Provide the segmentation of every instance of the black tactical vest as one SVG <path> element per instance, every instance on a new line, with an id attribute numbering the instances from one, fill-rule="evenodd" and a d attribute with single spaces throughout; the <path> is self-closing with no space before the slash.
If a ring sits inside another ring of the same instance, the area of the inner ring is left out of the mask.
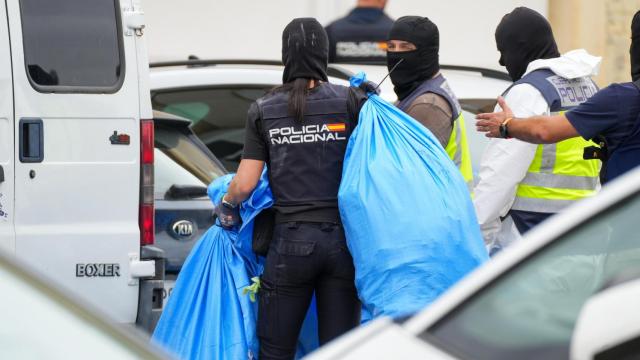
<path id="1" fill-rule="evenodd" d="M 270 179 L 270 184 L 275 200 L 274 208 L 281 213 L 288 213 L 325 208 L 329 208 L 337 216 L 337 195 L 341 178 L 343 161 L 348 140 L 358 121 L 350 113 L 348 105 L 349 99 L 349 88 L 328 83 L 323 83 L 310 91 L 306 99 L 304 122 L 300 123 L 288 113 L 288 92 L 278 92 L 266 96 L 257 101 L 261 116 L 261 132 L 268 147 L 269 158 L 267 162 Z"/>

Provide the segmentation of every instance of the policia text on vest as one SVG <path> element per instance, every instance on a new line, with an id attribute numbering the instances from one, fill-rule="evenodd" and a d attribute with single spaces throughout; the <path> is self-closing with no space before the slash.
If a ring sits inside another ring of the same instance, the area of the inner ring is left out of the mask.
<path id="1" fill-rule="evenodd" d="M 346 127 L 345 123 L 331 123 L 327 124 L 299 126 L 297 127 L 292 126 L 270 129 L 268 133 L 269 139 L 272 145 L 281 144 L 312 143 L 318 142 L 341 141 L 347 140 L 345 135 Z"/>
<path id="2" fill-rule="evenodd" d="M 520 233 L 524 233 L 553 214 L 559 212 L 576 201 L 594 195 L 599 182 L 600 161 L 583 159 L 584 149 L 594 145 L 594 144 L 579 137 L 575 137 L 557 143 L 537 145 L 534 158 L 523 180 L 518 184 L 514 202 L 509 213 Z M 548 69 L 540 69 L 526 75 L 512 85 L 528 84 L 539 90 L 548 105 L 551 115 L 563 113 L 577 106 L 595 94 L 599 89 L 589 77 L 573 79 L 562 78 Z"/>

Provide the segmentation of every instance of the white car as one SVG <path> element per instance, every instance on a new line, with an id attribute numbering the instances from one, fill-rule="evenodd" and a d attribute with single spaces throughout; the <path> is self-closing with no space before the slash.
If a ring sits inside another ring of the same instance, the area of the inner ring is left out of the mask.
<path id="1" fill-rule="evenodd" d="M 640 234 L 637 227 L 640 210 L 640 168 L 607 185 L 600 194 L 573 206 L 564 213 L 550 219 L 533 230 L 523 239 L 465 278 L 422 312 L 403 321 L 380 318 L 345 335 L 309 356 L 309 360 L 342 359 L 472 359 L 476 360 L 527 359 L 639 359 L 640 355 Z"/>
<path id="2" fill-rule="evenodd" d="M 262 96 L 271 89 L 282 84 L 282 76 L 283 66 L 276 61 L 242 60 L 188 60 L 152 64 L 150 77 L 152 105 L 154 109 L 178 115 L 193 120 L 192 129 L 221 161 L 229 171 L 234 172 L 240 160 L 244 139 L 244 131 L 247 111 L 251 102 Z M 468 138 L 474 170 L 478 169 L 482 153 L 487 143 L 487 138 L 475 131 L 474 114 L 493 110 L 497 97 L 505 91 L 511 83 L 507 74 L 493 70 L 468 67 L 443 65 L 441 69 L 460 101 L 466 121 Z M 364 71 L 370 80 L 379 83 L 386 74 L 386 66 L 330 64 L 328 72 L 331 82 L 347 85 L 349 77 L 355 72 Z M 380 87 L 382 97 L 386 100 L 392 102 L 396 99 L 390 79 L 386 79 Z"/>
<path id="3" fill-rule="evenodd" d="M 138 359 L 168 359 L 167 355 L 149 345 L 147 340 L 133 329 L 115 325 L 107 321 L 94 310 L 86 307 L 75 298 L 71 297 L 62 290 L 53 286 L 51 280 L 41 278 L 5 255 L 0 250 L 0 294 L 4 294 L 0 298 L 0 359 L 7 359 Z"/>

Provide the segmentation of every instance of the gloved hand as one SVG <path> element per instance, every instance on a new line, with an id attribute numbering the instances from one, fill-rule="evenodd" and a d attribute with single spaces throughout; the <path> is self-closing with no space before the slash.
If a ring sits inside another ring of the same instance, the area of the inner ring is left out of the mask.
<path id="1" fill-rule="evenodd" d="M 219 221 L 221 226 L 226 229 L 230 229 L 241 224 L 242 222 L 239 212 L 239 205 L 234 206 L 222 200 L 217 204 L 215 208 L 214 213 L 217 217 Z"/>
<path id="2" fill-rule="evenodd" d="M 378 95 L 380 94 L 380 90 L 377 84 L 371 81 L 365 81 L 358 87 L 362 90 L 367 94 L 374 93 Z"/>

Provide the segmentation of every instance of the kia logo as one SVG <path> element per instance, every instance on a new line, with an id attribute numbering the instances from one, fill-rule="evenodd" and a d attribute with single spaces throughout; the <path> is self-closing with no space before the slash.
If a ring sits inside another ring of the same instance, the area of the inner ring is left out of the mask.
<path id="1" fill-rule="evenodd" d="M 175 236 L 180 239 L 187 239 L 191 237 L 193 235 L 194 231 L 194 224 L 190 221 L 186 220 L 182 220 L 173 224 L 172 229 Z"/>

